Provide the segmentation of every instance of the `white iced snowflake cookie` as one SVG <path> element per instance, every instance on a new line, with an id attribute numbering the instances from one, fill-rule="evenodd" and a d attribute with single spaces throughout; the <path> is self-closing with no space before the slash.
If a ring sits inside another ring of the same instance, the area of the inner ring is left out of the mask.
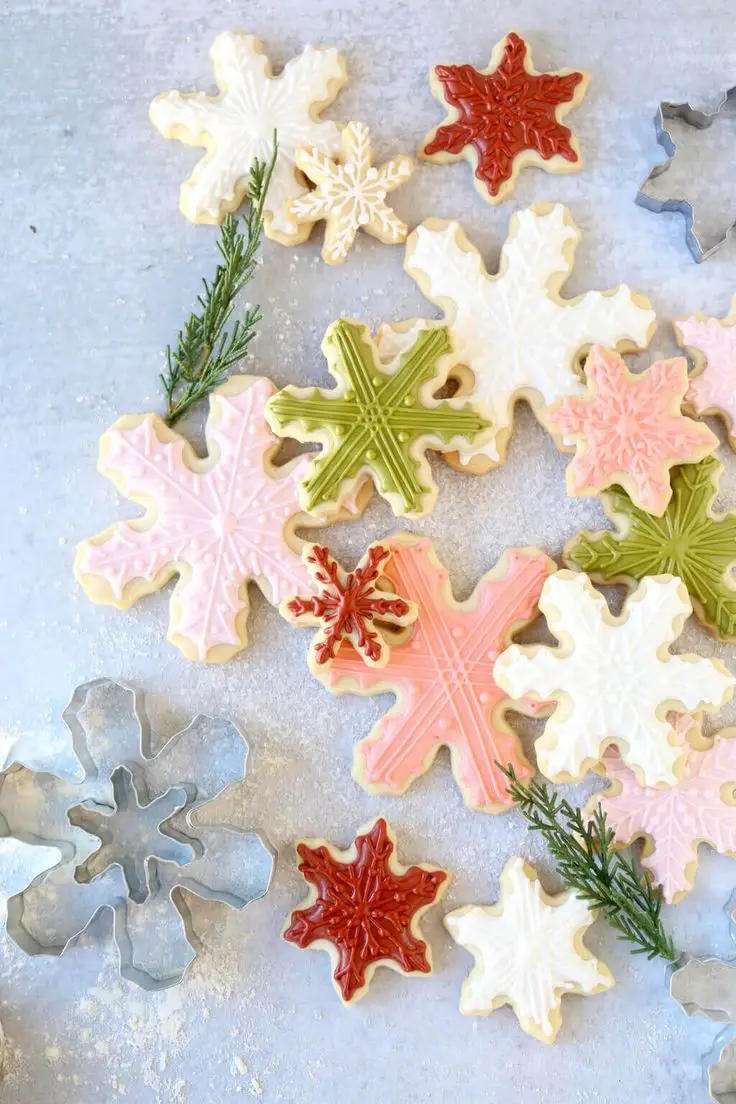
<path id="1" fill-rule="evenodd" d="M 501 876 L 501 899 L 496 907 L 470 905 L 447 914 L 443 922 L 454 940 L 473 954 L 476 964 L 462 987 L 459 1010 L 466 1015 L 486 1015 L 505 1004 L 511 1005 L 524 1031 L 543 1042 L 553 1043 L 561 1026 L 561 1000 L 565 993 L 593 995 L 611 988 L 615 982 L 607 967 L 592 955 L 583 942 L 583 936 L 595 919 L 595 913 L 570 890 L 553 896 L 547 895 L 540 885 L 534 868 L 516 856 L 508 861 Z"/>
<path id="2" fill-rule="evenodd" d="M 320 120 L 319 112 L 331 103 L 347 80 L 345 63 L 336 49 L 307 46 L 299 56 L 290 60 L 276 79 L 258 38 L 240 32 L 226 31 L 216 37 L 210 49 L 219 95 L 170 91 L 154 98 L 148 116 L 163 136 L 206 148 L 207 152 L 181 187 L 180 207 L 185 216 L 196 223 L 217 223 L 240 206 L 246 196 L 250 169 L 255 158 L 267 161 L 272 153 L 274 130 L 278 137 L 278 155 L 265 206 L 265 234 L 270 237 L 291 244 L 305 240 L 310 229 L 300 227 L 287 214 L 288 201 L 307 192 L 295 162 L 295 149 L 309 146 L 328 156 L 338 152 L 341 131 L 334 122 Z"/>
<path id="3" fill-rule="evenodd" d="M 470 395 L 496 429 L 490 440 L 463 454 L 446 457 L 461 470 L 484 472 L 502 462 L 513 425 L 515 401 L 524 397 L 545 426 L 547 409 L 561 397 L 585 393 L 577 369 L 586 351 L 596 342 L 621 351 L 645 348 L 655 329 L 655 315 L 647 298 L 622 284 L 606 292 L 591 291 L 570 299 L 561 299 L 560 290 L 571 273 L 580 234 L 567 208 L 560 204 L 536 203 L 511 217 L 509 236 L 502 250 L 498 274 L 490 276 L 480 255 L 458 223 L 429 218 L 408 237 L 404 266 L 429 300 L 443 310 L 453 345 L 451 376 L 460 381 L 462 394 Z M 424 321 L 413 319 L 405 323 L 384 326 L 379 334 L 380 354 L 390 360 L 409 345 Z"/>
<path id="4" fill-rule="evenodd" d="M 604 598 L 585 575 L 562 570 L 547 579 L 538 603 L 560 647 L 513 645 L 500 655 L 494 667 L 494 681 L 514 699 L 529 698 L 556 703 L 541 738 L 535 744 L 539 770 L 554 783 L 579 780 L 587 770 L 600 762 L 607 747 L 614 744 L 643 786 L 675 785 L 684 767 L 685 750 L 666 714 L 670 709 L 684 714 L 717 709 L 730 699 L 735 681 L 721 662 L 692 655 L 671 655 L 668 646 L 675 641 L 692 609 L 686 589 L 680 578 L 667 575 L 645 577 L 628 600 L 621 617 L 613 617 Z"/>
<path id="5" fill-rule="evenodd" d="M 361 122 L 350 122 L 342 132 L 342 151 L 340 159 L 334 160 L 313 147 L 296 151 L 296 164 L 315 186 L 314 190 L 291 201 L 288 206 L 289 215 L 309 234 L 317 221 L 326 220 L 325 237 L 322 256 L 327 263 L 338 264 L 343 262 L 359 230 L 363 230 L 386 244 L 398 244 L 406 239 L 408 228 L 386 203 L 386 195 L 410 178 L 414 167 L 411 157 L 402 155 L 378 167 L 373 167 L 369 131 Z"/>

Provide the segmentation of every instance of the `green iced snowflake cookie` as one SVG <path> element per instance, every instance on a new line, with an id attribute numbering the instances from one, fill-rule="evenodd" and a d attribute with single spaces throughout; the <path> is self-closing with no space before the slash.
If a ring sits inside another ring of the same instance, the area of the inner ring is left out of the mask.
<path id="1" fill-rule="evenodd" d="M 321 444 L 321 451 L 312 461 L 301 484 L 301 504 L 306 511 L 324 514 L 352 497 L 369 476 L 396 514 L 419 519 L 431 513 L 437 494 L 425 451 L 462 452 L 490 431 L 491 425 L 472 404 L 452 399 L 439 401 L 432 397 L 445 382 L 447 372 L 439 367 L 439 360 L 452 349 L 445 327 L 429 327 L 421 331 L 411 348 L 388 366 L 381 365 L 367 326 L 342 318 L 329 327 L 322 345 L 330 373 L 338 385 L 333 389 L 287 387 L 271 399 L 266 407 L 266 418 L 276 434 Z"/>
<path id="2" fill-rule="evenodd" d="M 657 518 L 637 508 L 625 492 L 618 491 L 601 494 L 606 512 L 618 528 L 618 532 L 581 533 L 566 545 L 564 556 L 566 564 L 582 569 L 597 582 L 637 582 L 645 576 L 669 573 L 680 577 L 689 591 L 697 618 L 723 641 L 736 641 L 736 589 L 731 583 L 731 573 L 736 563 L 736 511 L 717 516 L 711 508 L 717 492 L 722 466 L 715 457 L 709 456 L 697 464 L 678 467 L 672 479 L 673 497 L 664 515 Z"/>

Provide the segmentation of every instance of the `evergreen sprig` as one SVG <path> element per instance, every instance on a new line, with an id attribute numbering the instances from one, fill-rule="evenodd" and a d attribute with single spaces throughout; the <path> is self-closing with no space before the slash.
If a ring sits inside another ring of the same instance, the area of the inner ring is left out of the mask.
<path id="1" fill-rule="evenodd" d="M 226 329 L 238 295 L 253 276 L 264 223 L 264 207 L 278 152 L 277 137 L 274 131 L 272 154 L 268 162 L 255 159 L 250 170 L 248 207 L 242 220 L 231 214 L 226 215 L 217 244 L 221 258 L 212 281 L 203 278 L 203 290 L 197 297 L 197 306 L 179 332 L 175 348 L 167 346 L 165 371 L 160 377 L 166 399 L 166 423 L 171 427 L 200 399 L 225 380 L 230 370 L 246 353 L 262 317 L 259 305 L 248 308 L 242 319 L 236 320 L 231 329 Z"/>
<path id="2" fill-rule="evenodd" d="M 608 824 L 605 812 L 599 804 L 590 818 L 584 819 L 581 810 L 548 790 L 545 785 L 534 780 L 527 785 L 519 781 L 512 766 L 498 766 L 510 781 L 507 790 L 529 823 L 529 830 L 538 832 L 544 837 L 562 876 L 593 909 L 600 910 L 607 921 L 619 934 L 619 938 L 632 944 L 633 953 L 644 954 L 650 959 L 659 957 L 674 963 L 679 957 L 672 940 L 661 921 L 662 891 L 632 860 L 615 848 L 615 833 Z"/>

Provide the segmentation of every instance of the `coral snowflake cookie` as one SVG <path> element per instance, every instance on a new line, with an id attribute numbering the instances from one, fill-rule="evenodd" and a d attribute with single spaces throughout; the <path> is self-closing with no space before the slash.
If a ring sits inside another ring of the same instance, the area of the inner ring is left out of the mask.
<path id="1" fill-rule="evenodd" d="M 450 747 L 454 775 L 468 807 L 493 813 L 507 810 L 511 801 L 506 789 L 507 781 L 497 764 L 512 764 L 520 777 L 527 778 L 532 772 L 516 735 L 503 718 L 507 695 L 493 680 L 493 662 L 509 643 L 514 632 L 535 618 L 543 583 L 556 566 L 546 555 L 534 548 L 508 550 L 494 569 L 485 574 L 467 601 L 457 603 L 452 593 L 448 572 L 438 558 L 429 539 L 397 533 L 386 542 L 393 552 L 385 573 L 396 591 L 418 605 L 418 617 L 406 641 L 392 645 L 390 658 L 380 670 L 367 668 L 359 656 L 344 648 L 325 672 L 314 672 L 333 693 L 394 694 L 397 702 L 356 747 L 353 776 L 370 793 L 401 794 L 430 767 L 441 747 Z"/>
<path id="2" fill-rule="evenodd" d="M 691 352 L 695 357 L 697 373 L 691 380 L 685 403 L 698 415 L 717 414 L 724 418 L 727 425 L 731 447 L 736 451 L 736 434 L 733 429 L 736 424 L 736 294 L 732 300 L 730 313 L 723 320 L 699 314 L 675 322 L 674 326 L 679 345 Z"/>
<path id="3" fill-rule="evenodd" d="M 564 994 L 594 995 L 611 988 L 615 982 L 607 967 L 590 952 L 583 943 L 583 936 L 595 919 L 595 913 L 571 890 L 551 896 L 541 888 L 534 868 L 517 857 L 508 861 L 501 875 L 501 899 L 497 906 L 470 905 L 447 914 L 443 921 L 454 940 L 474 955 L 475 965 L 461 990 L 460 1011 L 468 1015 L 486 1015 L 505 1004 L 511 1005 L 524 1031 L 543 1042 L 554 1043 L 562 1022 L 561 1003 Z"/>
<path id="4" fill-rule="evenodd" d="M 736 858 L 736 730 L 723 730 L 716 738 L 712 747 L 704 750 L 684 746 L 686 757 L 683 773 L 676 786 L 665 789 L 641 787 L 632 771 L 627 768 L 615 752 L 608 751 L 603 761 L 605 773 L 612 784 L 608 790 L 595 795 L 590 804 L 590 812 L 600 802 L 618 842 L 624 847 L 641 837 L 645 842 L 643 864 L 662 888 L 664 900 L 671 904 L 681 900 L 692 888 L 698 861 L 698 845 L 702 842 L 708 843 L 720 853 Z"/>
<path id="5" fill-rule="evenodd" d="M 344 642 L 349 642 L 365 663 L 375 667 L 385 666 L 390 656 L 390 645 L 381 630 L 381 623 L 405 627 L 417 619 L 417 606 L 389 590 L 380 588 L 385 581 L 382 572 L 392 553 L 389 547 L 376 543 L 370 547 L 354 571 L 346 573 L 323 545 L 306 545 L 303 554 L 303 560 L 312 580 L 314 595 L 288 597 L 280 605 L 281 614 L 294 625 L 317 626 L 319 630 L 311 642 L 309 653 L 309 664 L 312 669 L 326 669 L 338 653 Z"/>
<path id="6" fill-rule="evenodd" d="M 561 437 L 561 448 L 575 447 L 576 455 L 567 468 L 566 483 L 570 496 L 595 494 L 617 483 L 626 490 L 635 506 L 656 516 L 663 515 L 671 499 L 670 468 L 679 463 L 695 463 L 714 451 L 719 440 L 707 427 L 684 416 L 680 408 L 688 387 L 687 363 L 684 358 L 653 362 L 645 372 L 632 374 L 619 354 L 595 344 L 585 362 L 588 391 L 586 396 L 561 398 L 548 412 L 548 427 Z"/>
<path id="7" fill-rule="evenodd" d="M 648 300 L 623 285 L 606 292 L 591 291 L 564 301 L 559 292 L 570 274 L 580 234 L 565 206 L 537 203 L 512 216 L 508 240 L 503 247 L 498 274 L 489 275 L 480 256 L 457 222 L 429 219 L 408 237 L 405 267 L 427 297 L 443 311 L 452 344 L 450 375 L 463 385 L 463 391 L 493 425 L 493 434 L 450 458 L 453 464 L 483 473 L 502 461 L 513 426 L 514 405 L 519 398 L 526 398 L 544 425 L 547 409 L 561 397 L 585 393 L 576 370 L 585 352 L 596 342 L 625 351 L 646 347 L 655 328 L 655 315 Z M 392 358 L 416 337 L 417 322 L 383 327 L 379 334 L 381 357 Z"/>
<path id="8" fill-rule="evenodd" d="M 534 69 L 528 44 L 513 30 L 495 46 L 487 69 L 479 70 L 468 64 L 433 66 L 429 84 L 433 95 L 448 111 L 446 121 L 428 134 L 418 154 L 426 160 L 444 163 L 464 159 L 473 164 L 476 190 L 491 204 L 500 203 L 513 189 L 519 172 L 526 166 L 537 166 L 556 173 L 577 172 L 583 167 L 577 140 L 560 120 L 582 101 L 588 82 L 588 73 L 566 69 L 551 73 L 539 73 Z"/>
<path id="9" fill-rule="evenodd" d="M 269 601 L 277 604 L 290 594 L 310 588 L 310 576 L 301 559 L 301 544 L 294 535 L 296 527 L 319 523 L 301 512 L 298 489 L 309 461 L 302 457 L 277 470 L 270 459 L 281 445 L 264 420 L 264 407 L 276 388 L 265 378 L 235 376 L 211 393 L 207 428 L 208 458 L 199 459 L 190 445 L 155 414 L 122 417 L 100 440 L 99 470 L 127 497 L 147 508 L 144 516 L 116 524 L 78 545 L 74 574 L 92 600 L 124 609 L 161 588 L 177 573 L 181 576 L 172 596 L 169 638 L 190 660 L 224 662 L 247 645 L 248 581 L 255 580 Z"/>
<path id="10" fill-rule="evenodd" d="M 697 618 L 722 640 L 736 641 L 736 589 L 732 581 L 736 562 L 736 512 L 717 514 L 712 509 L 723 467 L 714 456 L 709 456 L 696 465 L 686 465 L 675 470 L 672 479 L 672 498 L 663 516 L 656 518 L 636 507 L 624 491 L 602 494 L 604 510 L 617 527 L 617 532 L 580 533 L 565 548 L 565 563 L 583 570 L 597 582 L 621 582 L 634 585 L 647 575 L 670 574 L 679 576 L 687 588 Z"/>
<path id="11" fill-rule="evenodd" d="M 546 580 L 539 604 L 560 647 L 511 645 L 496 661 L 493 678 L 513 698 L 529 697 L 556 705 L 535 748 L 540 771 L 555 783 L 581 779 L 587 769 L 596 765 L 609 745 L 616 745 L 627 765 L 632 768 L 643 786 L 674 785 L 682 772 L 686 755 L 666 714 L 669 709 L 687 713 L 717 709 L 730 698 L 736 681 L 721 662 L 692 655 L 672 655 L 668 647 L 677 639 L 692 608 L 682 580 L 666 575 L 645 578 L 628 600 L 621 617 L 613 617 L 602 594 L 596 592 L 587 576 L 562 570 Z"/>
<path id="12" fill-rule="evenodd" d="M 377 818 L 359 830 L 351 849 L 342 852 L 324 839 L 302 839 L 296 845 L 300 871 L 310 886 L 309 896 L 300 908 L 293 910 L 283 933 L 283 938 L 303 949 L 310 947 L 328 951 L 333 962 L 333 983 L 340 998 L 346 1006 L 364 997 L 377 967 L 383 965 L 410 976 L 431 974 L 432 968 L 431 948 L 422 937 L 420 923 L 425 912 L 442 898 L 449 885 L 450 875 L 443 869 L 425 864 L 404 867 L 396 858 L 396 838 L 384 818 Z"/>
<path id="13" fill-rule="evenodd" d="M 428 449 L 443 451 L 462 449 L 486 435 L 490 425 L 472 404 L 453 399 L 440 401 L 432 397 L 446 380 L 439 362 L 451 349 L 446 329 L 432 326 L 419 331 L 408 350 L 390 364 L 382 366 L 367 326 L 341 318 L 328 329 L 322 345 L 330 373 L 338 385 L 332 389 L 287 387 L 268 401 L 266 416 L 275 433 L 321 444 L 321 451 L 311 462 L 301 485 L 301 501 L 306 512 L 329 512 L 354 495 L 369 478 L 396 514 L 419 519 L 431 513 L 438 491 L 425 454 Z"/>
<path id="14" fill-rule="evenodd" d="M 363 123 L 352 122 L 342 131 L 342 157 L 335 161 L 315 147 L 297 150 L 296 165 L 315 186 L 314 190 L 291 201 L 288 209 L 295 222 L 309 234 L 317 221 L 324 220 L 326 224 L 322 257 L 327 263 L 338 264 L 344 262 L 360 228 L 387 245 L 401 243 L 406 239 L 408 228 L 386 203 L 386 195 L 409 179 L 413 171 L 413 160 L 405 155 L 389 161 L 377 168 L 373 166 L 369 130 Z"/>
<path id="15" fill-rule="evenodd" d="M 277 132 L 278 154 L 264 209 L 266 236 L 291 243 L 305 240 L 307 233 L 287 214 L 288 201 L 307 192 L 295 163 L 296 149 L 307 146 L 332 157 L 339 149 L 340 131 L 335 123 L 319 120 L 320 111 L 332 102 L 347 79 L 344 62 L 336 49 L 306 47 L 300 56 L 290 61 L 276 79 L 257 37 L 227 30 L 216 37 L 210 50 L 219 96 L 171 91 L 155 97 L 149 108 L 150 119 L 163 136 L 206 148 L 206 153 L 180 191 L 180 208 L 187 218 L 196 223 L 217 223 L 241 205 L 246 195 L 250 170 L 255 160 L 268 161 Z"/>

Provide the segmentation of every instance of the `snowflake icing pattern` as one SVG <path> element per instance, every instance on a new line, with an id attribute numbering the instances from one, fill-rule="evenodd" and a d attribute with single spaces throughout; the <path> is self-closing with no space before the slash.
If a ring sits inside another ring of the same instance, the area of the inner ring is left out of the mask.
<path id="1" fill-rule="evenodd" d="M 300 840 L 295 847 L 300 860 L 299 869 L 312 888 L 310 896 L 302 907 L 293 911 L 283 934 L 284 938 L 302 948 L 327 942 L 334 962 L 333 983 L 343 1003 L 348 1004 L 363 997 L 378 965 L 385 965 L 407 974 L 430 974 L 432 969 L 431 948 L 421 937 L 419 923 L 424 912 L 441 898 L 449 884 L 449 874 L 442 869 L 423 864 L 404 868 L 395 857 L 395 838 L 384 818 L 378 818 L 360 830 L 351 851 L 341 852 L 323 840 Z"/>
<path id="2" fill-rule="evenodd" d="M 507 696 L 493 681 L 493 662 L 509 642 L 511 633 L 536 616 L 538 599 L 546 576 L 555 569 L 552 561 L 537 549 L 510 549 L 495 568 L 484 576 L 467 602 L 457 603 L 452 596 L 448 575 L 427 539 L 397 534 L 387 542 L 393 553 L 386 574 L 397 591 L 418 604 L 418 618 L 406 643 L 393 645 L 388 663 L 378 671 L 367 669 L 358 657 L 342 651 L 321 679 L 334 693 L 395 693 L 396 703 L 355 750 L 354 777 L 370 792 L 394 794 L 402 793 L 429 768 L 442 745 L 451 748 L 454 775 L 469 807 L 490 812 L 505 811 L 510 806 L 506 779 L 495 763 L 512 764 L 520 778 L 532 774 L 517 737 L 499 713 Z"/>
<path id="3" fill-rule="evenodd" d="M 381 587 L 383 568 L 392 555 L 390 548 L 379 545 L 372 545 L 353 572 L 345 572 L 324 546 L 306 545 L 303 554 L 303 560 L 310 574 L 316 594 L 308 596 L 294 596 L 281 602 L 280 613 L 294 625 L 319 626 L 319 631 L 311 642 L 309 655 L 310 665 L 326 668 L 336 656 L 344 642 L 350 642 L 366 664 L 376 667 L 385 666 L 391 652 L 377 621 L 405 627 L 417 619 L 416 605 Z"/>
<path id="4" fill-rule="evenodd" d="M 561 399 L 549 412 L 548 425 L 562 435 L 565 445 L 576 445 L 576 455 L 567 468 L 566 481 L 569 495 L 594 494 L 614 484 L 623 486 L 636 506 L 656 516 L 663 515 L 672 496 L 669 469 L 677 463 L 696 463 L 717 447 L 718 439 L 707 427 L 681 415 L 681 404 L 688 387 L 687 364 L 684 358 L 653 362 L 645 372 L 633 375 L 618 354 L 596 344 L 585 362 L 588 395 Z"/>
<path id="5" fill-rule="evenodd" d="M 512 191 L 517 173 L 526 164 L 533 164 L 555 172 L 576 172 L 582 167 L 577 141 L 559 119 L 582 100 L 588 81 L 588 74 L 569 70 L 539 74 L 534 70 L 528 46 L 518 34 L 511 32 L 495 47 L 488 68 L 479 71 L 470 65 L 438 65 L 433 68 L 430 84 L 434 96 L 449 107 L 447 120 L 429 134 L 419 153 L 424 159 L 444 162 L 466 158 L 474 164 L 476 189 L 489 203 L 498 203 Z"/>
<path id="6" fill-rule="evenodd" d="M 275 130 L 278 138 L 278 155 L 265 206 L 265 231 L 268 237 L 290 244 L 305 240 L 309 230 L 302 231 L 288 214 L 288 201 L 307 192 L 295 164 L 296 149 L 308 146 L 330 156 L 338 152 L 340 131 L 335 123 L 319 120 L 319 111 L 331 103 L 347 79 L 343 59 L 335 49 L 306 47 L 300 56 L 291 60 L 275 79 L 258 38 L 230 30 L 217 35 L 210 50 L 220 95 L 213 97 L 200 93 L 167 92 L 154 99 L 148 112 L 152 122 L 165 137 L 208 148 L 189 179 L 181 186 L 180 207 L 187 218 L 198 223 L 220 223 L 226 214 L 237 209 L 246 196 L 250 170 L 255 159 L 270 160 Z"/>
<path id="7" fill-rule="evenodd" d="M 268 599 L 277 605 L 288 595 L 311 587 L 292 533 L 297 525 L 316 524 L 302 515 L 297 492 L 308 462 L 303 458 L 276 470 L 268 460 L 281 444 L 264 422 L 264 406 L 276 389 L 268 379 L 237 375 L 212 393 L 207 427 L 208 459 L 199 461 L 190 445 L 155 415 L 123 417 L 101 437 L 99 469 L 129 498 L 148 507 L 145 517 L 117 524 L 79 545 L 74 573 L 92 599 L 124 609 L 161 588 L 177 571 L 182 575 L 172 595 L 169 638 L 190 659 L 208 662 L 224 661 L 246 646 L 247 582 L 254 578 Z"/>
<path id="8" fill-rule="evenodd" d="M 325 240 L 322 255 L 326 263 L 337 264 L 345 260 L 360 228 L 386 244 L 403 242 L 409 229 L 385 202 L 387 194 L 409 179 L 413 171 L 412 159 L 404 155 L 377 168 L 373 166 L 368 127 L 353 121 L 342 131 L 342 160 L 334 161 L 315 148 L 296 151 L 296 163 L 315 186 L 315 190 L 290 202 L 289 211 L 297 223 L 311 229 L 318 220 L 326 220 Z"/>
<path id="9" fill-rule="evenodd" d="M 460 1009 L 464 1014 L 485 1015 L 506 1003 L 512 1006 L 523 1029 L 544 1043 L 553 1043 L 561 1025 L 561 998 L 566 993 L 593 995 L 613 987 L 614 981 L 606 966 L 592 955 L 582 943 L 582 936 L 595 919 L 595 914 L 572 890 L 551 897 L 543 891 L 533 868 L 519 858 L 511 858 L 501 875 L 501 901 L 495 907 L 471 905 L 449 913 L 443 921 L 454 940 L 473 954 L 476 965 L 462 987 Z"/>
<path id="10" fill-rule="evenodd" d="M 725 730 L 716 737 L 713 747 L 699 751 L 685 746 L 686 758 L 683 775 L 676 786 L 666 789 L 641 787 L 632 771 L 625 766 L 617 753 L 609 751 L 603 761 L 607 778 L 613 783 L 610 789 L 596 795 L 590 804 L 591 811 L 600 802 L 619 843 L 625 847 L 642 836 L 646 842 L 643 862 L 657 884 L 662 886 L 664 900 L 671 904 L 678 901 L 691 891 L 698 862 L 697 848 L 700 842 L 708 843 L 720 853 L 736 857 L 736 747 L 735 730 Z"/>
<path id="11" fill-rule="evenodd" d="M 588 577 L 563 570 L 547 579 L 539 604 L 553 634 L 562 642 L 559 648 L 513 645 L 495 662 L 494 680 L 515 699 L 524 696 L 557 703 L 536 746 L 539 770 L 553 782 L 577 781 L 601 759 L 606 748 L 613 743 L 644 786 L 675 785 L 685 757 L 665 710 L 691 713 L 719 708 L 730 698 L 735 680 L 719 661 L 688 655 L 672 655 L 667 648 L 678 636 L 692 608 L 681 579 L 670 576 L 646 577 L 628 600 L 621 618 L 611 616 L 604 597 L 595 591 Z"/>
<path id="12" fill-rule="evenodd" d="M 694 353 L 698 367 L 704 369 L 690 380 L 690 385 L 685 402 L 699 415 L 715 413 L 720 414 L 726 421 L 731 447 L 736 450 L 736 351 L 736 294 L 732 301 L 730 313 L 722 320 L 702 315 L 695 315 L 674 323 L 679 345 Z"/>
<path id="13" fill-rule="evenodd" d="M 644 348 L 655 328 L 655 315 L 647 299 L 623 285 L 606 292 L 590 291 L 570 300 L 561 300 L 559 291 L 572 269 L 580 235 L 565 206 L 537 203 L 513 215 L 497 275 L 489 275 L 480 256 L 457 223 L 431 219 L 419 226 L 407 241 L 405 267 L 427 297 L 444 312 L 452 344 L 452 375 L 458 374 L 466 395 L 493 425 L 493 436 L 463 450 L 458 463 L 473 462 L 474 470 L 485 470 L 502 461 L 513 426 L 513 408 L 518 397 L 525 396 L 544 425 L 547 408 L 562 396 L 583 394 L 584 388 L 574 369 L 590 344 Z M 395 358 L 416 336 L 416 325 L 398 327 L 384 326 L 378 336 L 381 358 Z"/>

